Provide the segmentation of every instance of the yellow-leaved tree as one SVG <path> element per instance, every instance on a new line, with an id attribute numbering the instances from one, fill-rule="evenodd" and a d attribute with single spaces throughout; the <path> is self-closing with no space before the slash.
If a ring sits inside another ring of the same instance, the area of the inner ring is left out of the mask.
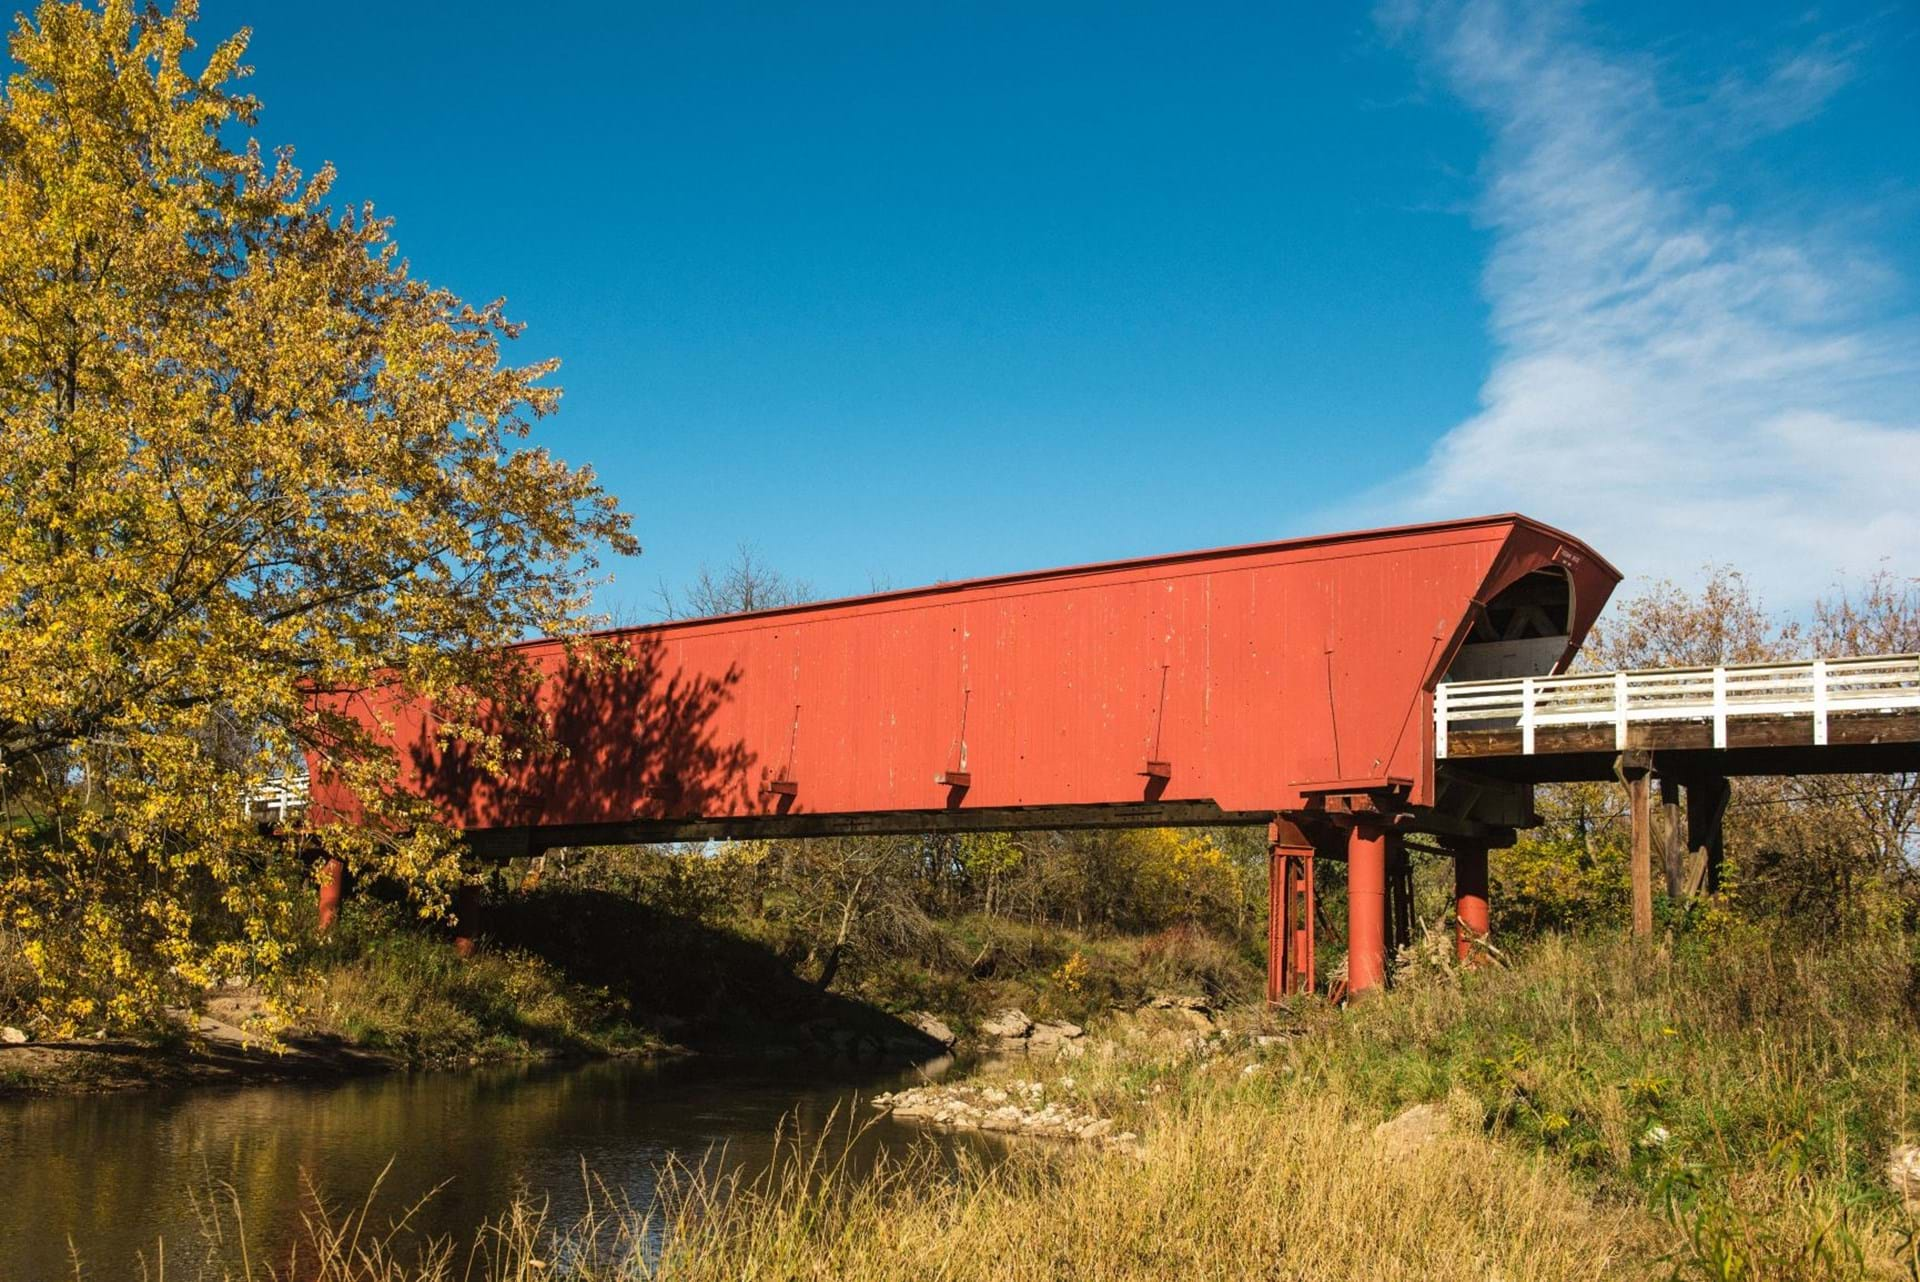
<path id="1" fill-rule="evenodd" d="M 330 170 L 303 177 L 288 157 L 231 142 L 255 120 L 255 102 L 235 89 L 246 34 L 197 52 L 189 1 L 169 13 L 114 0 L 101 5 L 44 2 L 10 39 L 15 70 L 0 102 L 0 834 L 0 920 L 37 975 L 37 1002 L 51 1027 L 141 1022 L 189 987 L 235 972 L 269 977 L 285 968 L 312 876 L 296 845 L 260 835 L 243 799 L 313 745 L 325 749 L 370 806 L 364 826 L 328 838 L 357 868 L 399 880 L 432 912 L 460 876 L 454 839 L 384 786 L 394 763 L 309 710 L 308 695 L 390 683 L 444 703 L 456 735 L 475 699 L 517 706 L 518 674 L 500 647 L 531 632 L 577 629 L 600 550 L 633 551 L 626 520 L 592 478 L 518 439 L 556 403 L 546 364 L 506 365 L 501 347 L 518 332 L 496 304 L 473 306 L 414 277 L 370 208 L 329 207 Z"/>

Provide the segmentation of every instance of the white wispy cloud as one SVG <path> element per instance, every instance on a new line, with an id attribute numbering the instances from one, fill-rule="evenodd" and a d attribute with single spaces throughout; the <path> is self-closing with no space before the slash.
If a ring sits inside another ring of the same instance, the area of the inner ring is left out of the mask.
<path id="1" fill-rule="evenodd" d="M 1814 596 L 1837 572 L 1867 570 L 1882 558 L 1920 575 L 1920 323 L 1891 309 L 1897 283 L 1871 243 L 1813 193 L 1790 209 L 1734 208 L 1714 197 L 1713 166 L 1766 133 L 1792 128 L 1817 114 L 1854 74 L 1856 51 L 1820 34 L 1753 73 L 1732 67 L 1684 73 L 1658 58 L 1602 48 L 1576 9 L 1476 0 L 1461 4 L 1389 6 L 1381 22 L 1492 130 L 1474 212 L 1493 235 L 1484 281 L 1497 355 L 1476 414 L 1447 431 L 1423 466 L 1375 497 L 1415 517 L 1517 508 L 1582 534 L 1631 573 L 1687 576 L 1710 559 L 1745 568 L 1785 603 Z"/>
<path id="2" fill-rule="evenodd" d="M 1854 71 L 1854 50 L 1840 48 L 1836 40 L 1823 36 L 1808 47 L 1778 57 L 1759 79 L 1736 69 L 1723 74 L 1713 89 L 1708 102 L 1734 136 L 1785 129 L 1814 117 L 1851 78 Z"/>

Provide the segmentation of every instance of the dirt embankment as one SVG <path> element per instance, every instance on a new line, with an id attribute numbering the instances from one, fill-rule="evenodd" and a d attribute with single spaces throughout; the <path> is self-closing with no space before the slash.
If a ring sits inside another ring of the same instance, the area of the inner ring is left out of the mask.
<path id="1" fill-rule="evenodd" d="M 242 1027 L 260 1005 L 258 995 L 242 990 L 212 998 L 204 1014 L 183 1016 L 178 1036 L 152 1041 L 123 1038 L 92 1038 L 0 1045 L 0 1096 L 97 1092 L 192 1084 L 221 1084 L 337 1077 L 384 1071 L 400 1066 L 395 1058 L 353 1045 L 338 1037 L 303 1034 L 284 1036 L 276 1049 Z"/>
<path id="2" fill-rule="evenodd" d="M 328 1079 L 414 1068 L 476 1067 L 484 1063 L 617 1057 L 665 1058 L 696 1054 L 725 1059 L 811 1060 L 914 1063 L 944 1053 L 953 1042 L 863 1004 L 823 994 L 808 1018 L 779 1021 L 742 1015 L 689 1028 L 663 1016 L 654 1032 L 609 1045 L 481 1039 L 452 1052 L 423 1056 L 371 1047 L 332 1033 L 283 1029 L 276 1047 L 258 1031 L 265 1000 L 251 988 L 228 988 L 209 996 L 201 1012 L 175 1011 L 177 1033 L 161 1038 L 100 1037 L 31 1043 L 15 1029 L 0 1030 L 0 1098 L 204 1085 Z"/>

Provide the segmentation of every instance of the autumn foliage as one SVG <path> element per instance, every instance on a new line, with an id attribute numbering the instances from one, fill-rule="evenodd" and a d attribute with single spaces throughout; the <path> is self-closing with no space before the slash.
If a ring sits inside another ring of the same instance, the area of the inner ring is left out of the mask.
<path id="1" fill-rule="evenodd" d="M 190 37 L 191 2 L 166 15 L 117 0 L 100 7 L 49 0 L 12 33 L 13 74 L 0 101 L 0 800 L 0 921 L 21 940 L 51 1026 L 122 1024 L 150 1016 L 185 987 L 237 972 L 266 977 L 285 967 L 308 867 L 297 844 L 263 838 L 246 811 L 249 791 L 319 747 L 369 803 L 369 823 L 335 841 L 354 866 L 406 885 L 430 912 L 459 875 L 450 837 L 382 786 L 394 763 L 365 749 L 351 724 L 315 718 L 307 694 L 384 684 L 440 699 L 457 734 L 466 700 L 512 699 L 516 675 L 498 647 L 530 632 L 575 629 L 600 549 L 632 550 L 626 519 L 592 479 L 518 439 L 557 403 L 550 363 L 506 364 L 502 346 L 519 334 L 497 303 L 475 307 L 415 276 L 370 208 L 334 208 L 329 168 L 309 174 L 239 138 L 255 119 L 255 101 L 238 91 L 245 32 L 203 52 Z"/>

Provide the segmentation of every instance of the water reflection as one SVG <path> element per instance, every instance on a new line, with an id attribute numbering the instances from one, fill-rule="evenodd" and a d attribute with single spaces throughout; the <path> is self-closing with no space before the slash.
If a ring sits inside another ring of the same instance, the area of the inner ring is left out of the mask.
<path id="1" fill-rule="evenodd" d="M 95 1279 L 134 1275 L 135 1256 L 167 1238 L 170 1279 L 188 1256 L 198 1257 L 201 1231 L 194 1201 L 218 1181 L 232 1184 L 241 1194 L 248 1239 L 273 1254 L 296 1236 L 311 1187 L 335 1205 L 357 1204 L 391 1163 L 372 1222 L 383 1225 L 423 1192 L 445 1183 L 419 1214 L 421 1230 L 463 1238 L 520 1192 L 548 1196 L 562 1220 L 583 1207 L 582 1164 L 635 1206 L 648 1205 L 659 1170 L 672 1154 L 688 1162 L 703 1157 L 750 1172 L 766 1164 L 783 1117 L 803 1141 L 819 1135 L 836 1112 L 866 1120 L 863 1098 L 923 1072 L 811 1079 L 789 1067 L 725 1068 L 691 1060 L 662 1067 L 623 1062 L 384 1076 L 328 1085 L 302 1084 L 21 1101 L 0 1104 L 0 1278 L 25 1282 L 71 1278 L 70 1239 Z M 940 1137 L 883 1119 L 857 1138 L 850 1161 L 861 1170 L 879 1153 L 922 1143 L 990 1149 L 981 1138 Z"/>

